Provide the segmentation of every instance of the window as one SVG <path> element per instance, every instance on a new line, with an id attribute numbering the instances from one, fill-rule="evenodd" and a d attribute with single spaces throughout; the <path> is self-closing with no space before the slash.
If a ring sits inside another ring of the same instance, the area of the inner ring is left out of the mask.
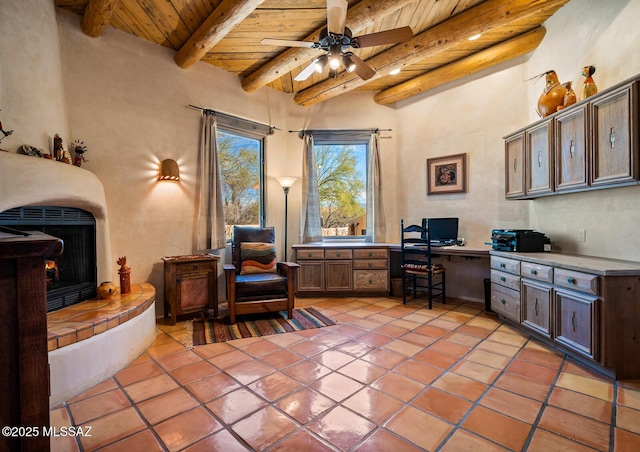
<path id="1" fill-rule="evenodd" d="M 368 142 L 360 140 L 356 141 L 342 142 L 338 139 L 325 139 L 319 138 L 314 140 L 314 149 L 317 167 L 322 235 L 327 237 L 363 235 L 366 228 L 366 190 Z"/>
<path id="2" fill-rule="evenodd" d="M 221 124 L 218 129 L 218 153 L 222 183 L 222 197 L 223 201 L 227 240 L 231 239 L 233 226 L 264 226 L 264 138 L 233 130 L 224 129 Z"/>

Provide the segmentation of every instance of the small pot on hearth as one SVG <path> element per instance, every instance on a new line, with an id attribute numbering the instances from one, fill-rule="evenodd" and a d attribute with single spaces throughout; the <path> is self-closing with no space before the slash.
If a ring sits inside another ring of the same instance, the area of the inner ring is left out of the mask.
<path id="1" fill-rule="evenodd" d="M 117 286 L 110 281 L 107 281 L 102 283 L 97 287 L 96 291 L 99 297 L 103 299 L 108 299 L 113 297 L 117 292 Z"/>

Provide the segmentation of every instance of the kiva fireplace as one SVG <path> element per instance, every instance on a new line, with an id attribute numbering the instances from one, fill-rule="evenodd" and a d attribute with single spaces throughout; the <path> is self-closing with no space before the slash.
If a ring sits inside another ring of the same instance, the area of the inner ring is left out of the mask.
<path id="1" fill-rule="evenodd" d="M 69 207 L 49 206 L 24 206 L 10 209 L 0 213 L 0 226 L 4 226 L 24 232 L 35 231 L 41 231 L 61 239 L 64 245 L 64 252 L 59 256 L 47 258 L 45 263 L 47 291 L 47 313 L 96 297 L 97 276 L 96 251 L 96 221 L 91 213 L 81 209 Z"/>

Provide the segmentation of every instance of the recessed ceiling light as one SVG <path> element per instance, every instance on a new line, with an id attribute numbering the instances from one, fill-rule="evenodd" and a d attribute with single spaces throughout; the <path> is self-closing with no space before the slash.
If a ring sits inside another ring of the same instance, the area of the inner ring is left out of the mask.
<path id="1" fill-rule="evenodd" d="M 476 40 L 481 37 L 481 34 L 479 33 L 480 34 L 476 34 L 468 38 L 468 40 L 472 41 Z"/>
<path id="2" fill-rule="evenodd" d="M 396 75 L 400 73 L 401 69 L 400 68 L 396 68 L 392 70 L 388 73 L 391 75 Z"/>

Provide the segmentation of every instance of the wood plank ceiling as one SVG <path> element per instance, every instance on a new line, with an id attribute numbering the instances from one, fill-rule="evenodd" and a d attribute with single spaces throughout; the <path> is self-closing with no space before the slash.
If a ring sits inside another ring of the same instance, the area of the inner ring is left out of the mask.
<path id="1" fill-rule="evenodd" d="M 321 49 L 274 47 L 259 44 L 262 38 L 308 41 L 316 41 L 320 30 L 327 24 L 326 0 L 54 0 L 57 6 L 83 16 L 82 29 L 87 35 L 97 37 L 109 26 L 176 51 L 176 63 L 186 70 L 199 60 L 240 76 L 243 89 L 250 92 L 266 86 L 288 93 L 295 93 L 295 103 L 306 106 L 321 102 L 353 90 L 373 90 L 375 102 L 388 105 L 525 54 L 535 49 L 544 36 L 543 22 L 570 0 L 350 0 L 346 24 L 356 36 L 407 26 L 413 30 L 413 39 L 400 44 L 362 48 L 353 52 L 378 72 L 366 82 L 353 73 L 341 71 L 336 78 L 328 78 L 328 68 L 322 74 L 316 73 L 303 82 L 295 81 L 295 76 L 313 60 L 324 53 Z M 402 70 L 396 75 L 388 74 L 395 67 Z M 477 34 L 482 35 L 474 41 L 468 38 Z"/>

